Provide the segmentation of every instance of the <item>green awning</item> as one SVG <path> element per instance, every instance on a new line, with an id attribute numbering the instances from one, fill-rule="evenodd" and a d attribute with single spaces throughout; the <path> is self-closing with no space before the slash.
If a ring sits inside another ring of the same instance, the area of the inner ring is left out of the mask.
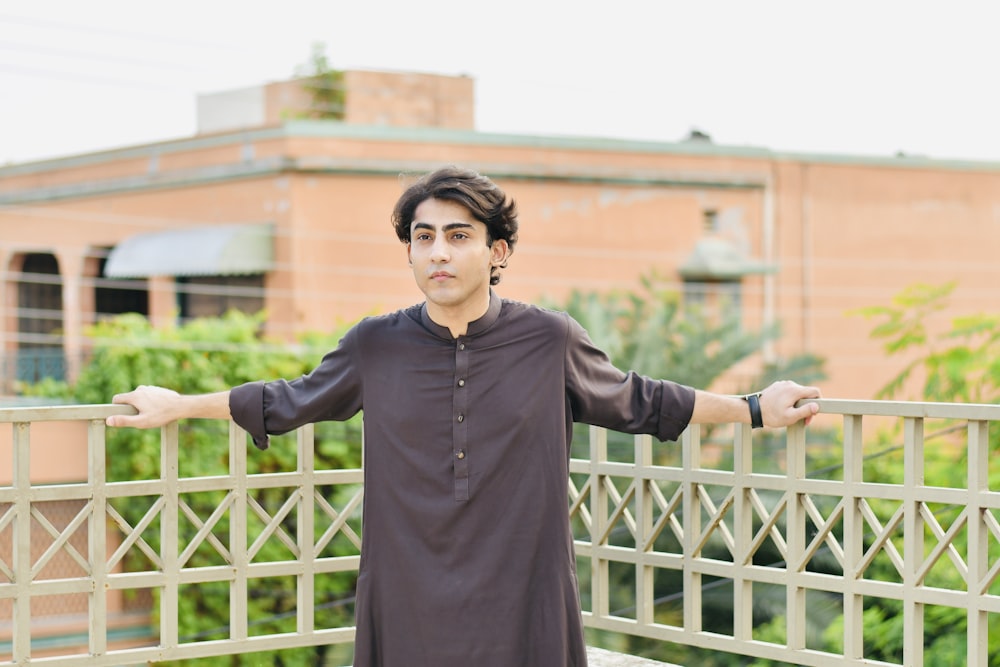
<path id="1" fill-rule="evenodd" d="M 154 276 L 187 276 L 210 275 L 216 276 L 264 273 L 274 268 L 273 224 L 242 224 L 189 228 L 140 234 L 124 240 L 111 251 L 105 266 L 104 275 L 110 278 L 138 278 Z"/>
<path id="2" fill-rule="evenodd" d="M 682 279 L 690 281 L 736 281 L 748 275 L 771 273 L 776 271 L 777 267 L 749 257 L 732 242 L 721 238 L 707 237 L 699 240 L 694 249 L 678 269 Z"/>

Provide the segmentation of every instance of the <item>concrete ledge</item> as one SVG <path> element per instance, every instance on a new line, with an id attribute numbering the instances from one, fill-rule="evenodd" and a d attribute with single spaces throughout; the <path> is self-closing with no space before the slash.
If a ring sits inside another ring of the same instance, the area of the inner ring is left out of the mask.
<path id="1" fill-rule="evenodd" d="M 589 667 L 677 667 L 677 666 L 644 658 L 617 653 L 603 649 L 591 647 L 587 647 Z"/>

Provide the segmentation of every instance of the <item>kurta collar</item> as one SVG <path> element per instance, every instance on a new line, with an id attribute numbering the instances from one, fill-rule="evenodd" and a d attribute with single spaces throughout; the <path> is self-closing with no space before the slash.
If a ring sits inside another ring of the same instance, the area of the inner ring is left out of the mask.
<path id="1" fill-rule="evenodd" d="M 483 332 L 490 328 L 498 320 L 502 307 L 502 299 L 496 295 L 494 291 L 490 288 L 490 300 L 488 308 L 484 315 L 468 324 L 466 336 L 474 336 Z M 454 339 L 449 329 L 434 322 L 428 315 L 426 301 L 421 305 L 421 323 L 429 330 L 437 336 L 450 340 Z"/>

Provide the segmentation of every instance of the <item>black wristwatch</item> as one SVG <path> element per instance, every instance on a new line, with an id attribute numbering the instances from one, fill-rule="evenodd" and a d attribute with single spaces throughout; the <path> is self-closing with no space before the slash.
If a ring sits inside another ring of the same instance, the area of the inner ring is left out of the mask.
<path id="1" fill-rule="evenodd" d="M 761 393 L 755 393 L 744 396 L 744 400 L 746 400 L 749 407 L 751 419 L 751 425 L 754 429 L 763 427 L 763 422 L 759 398 L 760 400 Z"/>

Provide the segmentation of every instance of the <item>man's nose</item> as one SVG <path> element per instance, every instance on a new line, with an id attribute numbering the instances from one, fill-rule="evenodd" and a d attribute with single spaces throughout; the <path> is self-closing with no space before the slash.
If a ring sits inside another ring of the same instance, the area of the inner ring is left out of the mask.
<path id="1" fill-rule="evenodd" d="M 430 257 L 432 261 L 439 262 L 447 261 L 450 257 L 450 252 L 446 238 L 438 237 L 434 240 L 431 250 Z"/>

